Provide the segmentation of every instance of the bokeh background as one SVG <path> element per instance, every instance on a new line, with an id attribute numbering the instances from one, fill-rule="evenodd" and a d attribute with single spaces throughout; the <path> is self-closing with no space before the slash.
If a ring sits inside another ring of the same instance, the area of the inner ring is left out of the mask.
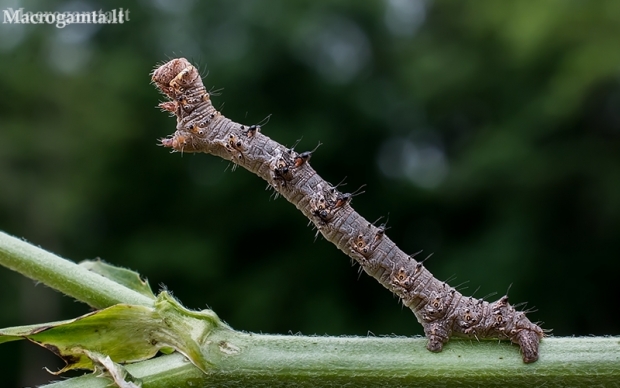
<path id="1" fill-rule="evenodd" d="M 227 117 L 252 125 L 271 115 L 262 132 L 284 144 L 307 150 L 322 142 L 311 163 L 332 184 L 347 178 L 349 192 L 366 183 L 365 194 L 355 198 L 352 205 L 369 220 L 390 216 L 388 235 L 407 252 L 435 253 L 425 264 L 436 276 L 480 297 L 497 292 L 493 300 L 508 291 L 512 300 L 539 309 L 529 315 L 558 336 L 619 334 L 620 259 L 620 1 L 446 1 L 432 0 L 330 1 L 242 0 L 72 1 L 0 1 L 0 10 L 23 7 L 27 11 L 80 11 L 130 9 L 129 21 L 121 25 L 76 25 L 65 27 L 0 24 L 0 229 L 75 261 L 97 258 L 139 271 L 157 289 L 165 284 L 188 308 L 212 308 L 234 328 L 253 332 L 346 335 L 414 335 L 423 333 L 412 314 L 374 280 L 364 275 L 335 247 L 315 235 L 301 214 L 283 199 L 272 200 L 264 182 L 242 169 L 232 172 L 229 163 L 208 155 L 172 154 L 157 145 L 157 139 L 174 132 L 175 120 L 154 108 L 162 98 L 150 83 L 149 73 L 156 64 L 183 55 L 201 67 L 208 89 L 221 91 L 214 101 Z M 0 328 L 69 318 L 88 312 L 88 307 L 0 267 Z M 5 386 L 36 385 L 52 379 L 42 368 L 58 369 L 62 362 L 31 343 L 2 344 L 0 368 Z"/>

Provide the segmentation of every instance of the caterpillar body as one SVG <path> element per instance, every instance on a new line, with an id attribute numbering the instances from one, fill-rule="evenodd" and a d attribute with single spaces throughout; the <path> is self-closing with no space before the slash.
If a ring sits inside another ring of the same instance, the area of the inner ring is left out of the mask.
<path id="1" fill-rule="evenodd" d="M 161 103 L 159 107 L 177 116 L 176 132 L 161 141 L 162 145 L 178 152 L 202 152 L 217 155 L 249 170 L 266 180 L 276 192 L 295 205 L 316 227 L 319 233 L 358 263 L 363 270 L 400 298 L 405 306 L 411 309 L 422 326 L 428 340 L 427 349 L 438 353 L 452 336 L 482 339 L 491 338 L 508 340 L 520 346 L 523 361 L 530 364 L 539 358 L 539 343 L 544 335 L 543 329 L 528 319 L 524 312 L 515 310 L 505 295 L 495 302 L 465 296 L 448 284 L 437 279 L 418 261 L 398 248 L 387 236 L 383 225 L 378 227 L 367 221 L 351 207 L 352 194 L 343 193 L 319 176 L 309 163 L 311 152 L 299 153 L 287 148 L 264 135 L 258 125 L 250 126 L 238 124 L 223 116 L 214 108 L 197 69 L 184 58 L 171 60 L 155 69 L 152 74 L 152 81 L 169 100 Z"/>

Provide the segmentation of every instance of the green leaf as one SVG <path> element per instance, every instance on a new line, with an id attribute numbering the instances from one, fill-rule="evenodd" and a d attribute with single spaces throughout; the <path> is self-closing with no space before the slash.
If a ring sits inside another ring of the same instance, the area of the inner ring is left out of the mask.
<path id="1" fill-rule="evenodd" d="M 155 300 L 156 298 L 147 280 L 140 277 L 139 273 L 125 268 L 114 266 L 99 259 L 95 260 L 86 260 L 79 263 L 79 265 L 91 271 L 116 282 L 130 289 Z"/>
<path id="2" fill-rule="evenodd" d="M 184 355 L 197 367 L 205 373 L 211 365 L 202 352 L 201 346 L 207 344 L 209 335 L 216 329 L 231 330 L 211 310 L 195 311 L 188 310 L 166 292 L 161 292 L 157 298 L 154 307 L 120 304 L 79 317 L 75 319 L 46 324 L 0 329 L 0 343 L 25 338 L 50 350 L 62 358 L 67 365 L 55 374 L 74 369 L 94 369 L 95 365 L 89 355 L 93 352 L 100 353 L 110 357 L 113 362 L 120 363 L 136 362 L 152 358 L 160 350 L 175 349 Z"/>

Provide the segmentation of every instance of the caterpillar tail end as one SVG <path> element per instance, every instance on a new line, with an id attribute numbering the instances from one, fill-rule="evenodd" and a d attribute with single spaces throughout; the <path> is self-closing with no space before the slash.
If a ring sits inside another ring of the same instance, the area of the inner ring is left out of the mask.
<path id="1" fill-rule="evenodd" d="M 520 346 L 522 357 L 524 363 L 532 363 L 538 360 L 539 356 L 539 345 L 542 333 L 536 330 L 532 330 L 522 329 L 513 337 L 512 341 Z"/>

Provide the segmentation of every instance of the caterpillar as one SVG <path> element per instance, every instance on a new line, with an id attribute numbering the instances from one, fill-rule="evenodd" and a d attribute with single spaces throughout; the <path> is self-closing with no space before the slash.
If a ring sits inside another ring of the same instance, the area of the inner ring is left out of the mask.
<path id="1" fill-rule="evenodd" d="M 464 296 L 454 288 L 436 278 L 418 261 L 398 248 L 385 232 L 385 225 L 375 226 L 356 212 L 351 205 L 353 194 L 340 192 L 337 187 L 323 180 L 310 165 L 311 151 L 299 153 L 274 141 L 262 133 L 258 125 L 240 125 L 221 115 L 214 107 L 197 69 L 184 58 L 177 58 L 161 65 L 152 72 L 152 82 L 169 99 L 159 105 L 162 110 L 173 113 L 177 118 L 176 132 L 161 140 L 161 145 L 175 152 L 199 152 L 213 154 L 245 168 L 264 179 L 279 194 L 295 205 L 314 225 L 319 233 L 359 264 L 363 270 L 400 298 L 403 304 L 412 310 L 428 338 L 427 349 L 439 353 L 452 336 L 480 339 L 505 339 L 519 345 L 524 363 L 535 362 L 539 357 L 539 343 L 545 333 L 541 327 L 528 319 L 524 312 L 516 310 L 505 295 L 495 302 Z"/>

